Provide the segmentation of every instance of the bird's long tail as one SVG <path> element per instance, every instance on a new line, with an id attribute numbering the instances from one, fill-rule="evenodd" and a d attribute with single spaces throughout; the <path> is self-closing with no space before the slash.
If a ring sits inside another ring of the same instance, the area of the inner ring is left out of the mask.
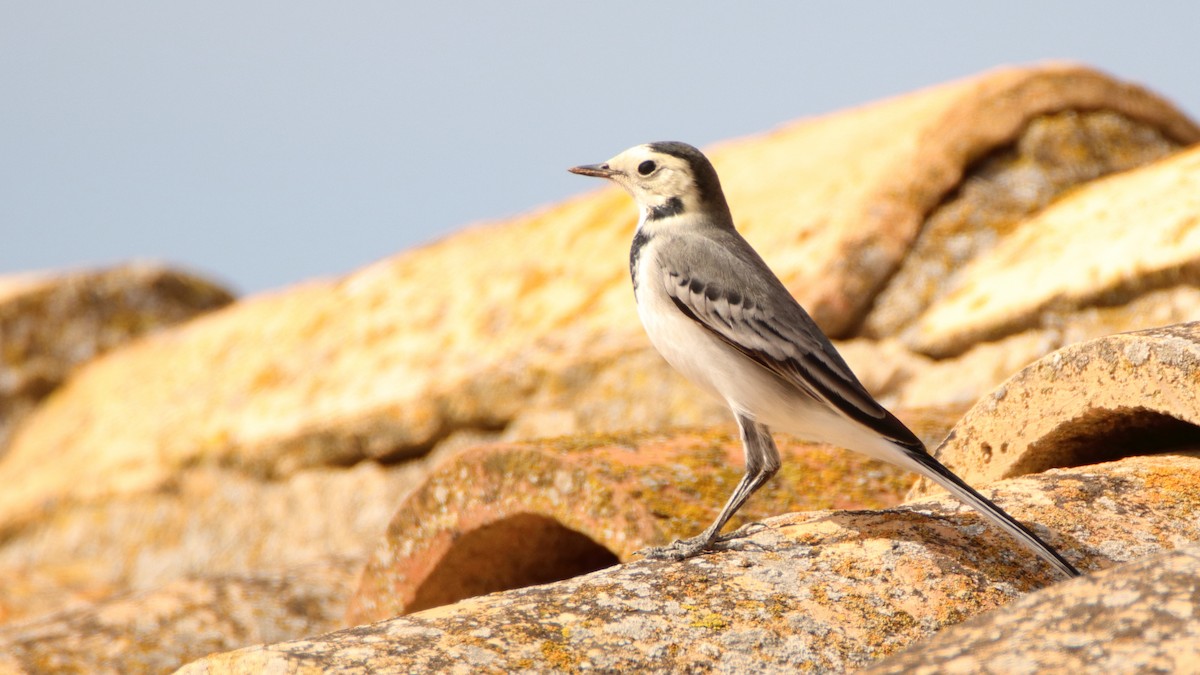
<path id="1" fill-rule="evenodd" d="M 980 494 L 931 455 L 922 448 L 919 452 L 908 448 L 906 454 L 915 463 L 914 469 L 943 487 L 956 497 L 975 509 L 983 516 L 1026 546 L 1057 569 L 1069 577 L 1081 576 L 1080 572 L 1060 555 L 1054 548 L 1047 544 L 1025 526 L 984 496 Z"/>

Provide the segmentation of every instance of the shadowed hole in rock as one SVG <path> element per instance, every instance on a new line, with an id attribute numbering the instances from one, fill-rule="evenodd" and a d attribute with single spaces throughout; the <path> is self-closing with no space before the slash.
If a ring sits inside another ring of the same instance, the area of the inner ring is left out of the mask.
<path id="1" fill-rule="evenodd" d="M 1040 472 L 1047 469 L 1080 466 L 1118 460 L 1124 457 L 1173 453 L 1200 456 L 1200 426 L 1147 408 L 1132 407 L 1127 408 L 1095 410 L 1064 423 L 1031 445 L 1023 457 L 1009 468 L 1004 477 L 1011 477 Z"/>
<path id="2" fill-rule="evenodd" d="M 569 529 L 554 519 L 524 512 L 493 522 L 461 535 L 417 590 L 412 601 L 404 609 L 408 613 L 452 603 L 462 599 L 499 591 L 558 581 L 615 565 L 619 562 L 617 556 L 582 533 Z"/>

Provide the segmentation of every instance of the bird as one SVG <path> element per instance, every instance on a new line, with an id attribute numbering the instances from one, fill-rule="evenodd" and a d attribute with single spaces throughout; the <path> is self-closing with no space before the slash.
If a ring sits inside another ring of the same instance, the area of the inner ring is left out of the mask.
<path id="1" fill-rule="evenodd" d="M 827 337 L 750 244 L 737 231 L 716 171 L 704 153 L 689 144 L 671 141 L 634 146 L 603 163 L 570 167 L 573 174 L 608 179 L 625 189 L 635 200 L 640 215 L 630 248 L 629 266 L 638 315 L 651 342 L 667 362 L 694 384 L 728 404 L 736 421 L 745 456 L 745 472 L 713 523 L 697 536 L 641 551 L 645 558 L 682 561 L 710 550 L 728 550 L 739 533 L 720 534 L 730 518 L 781 468 L 781 458 L 772 436 L 772 428 L 803 439 L 843 447 L 920 474 L 938 484 L 1070 578 L 1081 573 L 1056 550 L 930 455 L 922 441 L 866 390 Z"/>

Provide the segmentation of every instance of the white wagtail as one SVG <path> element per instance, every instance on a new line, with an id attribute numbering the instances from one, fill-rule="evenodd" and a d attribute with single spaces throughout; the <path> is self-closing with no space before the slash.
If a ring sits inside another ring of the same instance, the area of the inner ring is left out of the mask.
<path id="1" fill-rule="evenodd" d="M 610 179 L 630 192 L 641 213 L 630 254 L 630 269 L 639 316 L 653 345 L 683 376 L 728 403 L 737 421 L 746 459 L 746 472 L 714 522 L 698 536 L 644 551 L 648 557 L 681 560 L 711 548 L 723 548 L 736 535 L 721 537 L 720 530 L 749 497 L 777 472 L 782 462 L 769 430 L 771 426 L 805 439 L 848 448 L 916 472 L 938 483 L 1070 577 L 1080 574 L 1069 562 L 1022 524 L 981 495 L 929 454 L 920 440 L 867 392 L 823 333 L 754 250 L 736 230 L 717 175 L 709 160 L 696 148 L 676 141 L 635 146 L 604 163 L 570 168 L 573 173 Z"/>

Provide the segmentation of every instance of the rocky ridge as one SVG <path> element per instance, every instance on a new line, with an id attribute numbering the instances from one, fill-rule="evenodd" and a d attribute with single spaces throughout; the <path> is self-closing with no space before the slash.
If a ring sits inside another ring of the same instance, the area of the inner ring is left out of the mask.
<path id="1" fill-rule="evenodd" d="M 501 223 L 480 226 L 337 279 L 248 298 L 80 362 L 20 423 L 0 470 L 0 672 L 163 672 L 211 651 L 237 650 L 198 661 L 187 672 L 342 671 L 422 667 L 570 670 L 587 666 L 733 668 L 741 662 L 835 670 L 868 666 L 978 614 L 1068 587 L 967 511 L 941 497 L 901 503 L 907 477 L 839 450 L 782 439 L 791 467 L 751 503 L 748 519 L 783 513 L 750 539 L 765 550 L 708 556 L 676 566 L 635 560 L 635 549 L 699 529 L 738 475 L 737 447 L 722 406 L 702 399 L 651 351 L 634 317 L 624 260 L 634 214 L 624 195 L 607 189 Z M 1200 314 L 1194 289 L 1197 158 L 1197 126 L 1152 92 L 1078 65 L 1004 69 L 727 143 L 711 151 L 741 229 L 830 333 L 869 388 L 916 426 L 932 447 L 953 427 L 942 457 L 1090 571 L 1116 575 L 1121 566 L 1193 542 L 1195 504 L 1194 325 Z M 434 284 L 447 265 L 463 271 L 454 285 Z M 527 555 L 521 537 L 557 555 Z M 1157 568 L 1175 575 L 1169 554 Z M 488 569 L 463 563 L 484 555 Z"/>

